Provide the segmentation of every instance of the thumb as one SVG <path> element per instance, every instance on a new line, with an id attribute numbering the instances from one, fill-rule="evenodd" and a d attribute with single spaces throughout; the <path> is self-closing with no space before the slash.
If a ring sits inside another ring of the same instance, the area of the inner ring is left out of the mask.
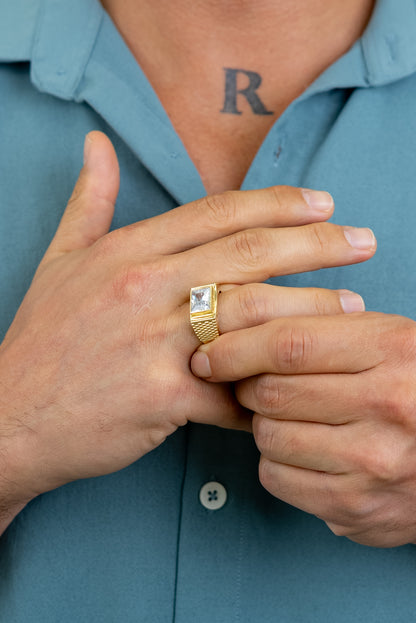
<path id="1" fill-rule="evenodd" d="M 42 263 L 60 255 L 74 250 L 88 247 L 109 231 L 114 212 L 114 207 L 119 188 L 119 168 L 116 154 L 113 145 L 106 135 L 97 131 L 87 134 L 84 145 L 84 165 L 81 171 L 56 233 L 46 253 Z"/>

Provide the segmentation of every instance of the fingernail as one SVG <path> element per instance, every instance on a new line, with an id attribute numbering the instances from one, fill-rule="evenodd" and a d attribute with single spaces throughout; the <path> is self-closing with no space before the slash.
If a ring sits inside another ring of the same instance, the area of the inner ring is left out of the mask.
<path id="1" fill-rule="evenodd" d="M 347 290 L 339 290 L 339 295 L 342 308 L 345 313 L 348 313 L 365 311 L 365 305 L 363 300 L 361 296 L 354 292 Z"/>
<path id="2" fill-rule="evenodd" d="M 194 375 L 199 377 L 206 378 L 210 377 L 212 374 L 209 359 L 207 354 L 198 350 L 193 356 L 191 360 L 191 368 Z"/>
<path id="3" fill-rule="evenodd" d="M 344 227 L 344 233 L 346 238 L 350 245 L 357 249 L 363 250 L 372 248 L 376 245 L 376 240 L 374 234 L 370 228 L 364 228 Z"/>
<path id="4" fill-rule="evenodd" d="M 308 189 L 301 189 L 305 200 L 312 209 L 321 212 L 330 212 L 334 206 L 334 202 L 332 196 L 328 192 L 324 191 L 316 191 Z"/>
<path id="5" fill-rule="evenodd" d="M 83 159 L 84 165 L 88 165 L 88 161 L 91 149 L 92 141 L 88 134 L 85 138 L 84 144 L 84 148 Z"/>

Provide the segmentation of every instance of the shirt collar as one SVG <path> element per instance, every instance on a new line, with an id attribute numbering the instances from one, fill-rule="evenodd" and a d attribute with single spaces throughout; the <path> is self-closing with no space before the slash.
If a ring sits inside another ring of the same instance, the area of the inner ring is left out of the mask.
<path id="1" fill-rule="evenodd" d="M 70 99 L 75 93 L 93 46 L 104 12 L 98 0 L 15 0 L 11 2 L 0 0 L 0 62 L 30 61 L 32 65 L 32 75 L 35 86 L 59 96 Z M 377 0 L 371 20 L 361 39 L 353 47 L 353 56 L 358 57 L 355 48 L 358 44 L 364 65 L 364 69 L 359 77 L 357 69 L 349 70 L 350 52 L 345 55 L 347 62 L 338 61 L 332 66 L 336 71 L 327 70 L 325 82 L 329 84 L 328 77 L 337 82 L 357 81 L 360 85 L 377 86 L 398 80 L 416 71 L 416 0 Z"/>
<path id="2" fill-rule="evenodd" d="M 104 11 L 98 0 L 15 0 L 11 2 L 0 0 L 0 61 L 6 62 L 31 61 L 32 81 L 39 89 L 66 99 L 74 98 L 96 38 Z M 351 50 L 324 73 L 316 83 L 328 89 L 332 83 L 337 86 L 378 86 L 401 79 L 416 71 L 416 0 L 377 0 L 371 20 L 364 34 Z"/>
<path id="3" fill-rule="evenodd" d="M 12 3 L 7 0 L 0 0 L 0 62 L 17 62 L 30 60 L 32 51 L 33 43 L 38 17 L 40 5 L 40 0 L 14 0 Z"/>
<path id="4" fill-rule="evenodd" d="M 369 23 L 361 38 L 341 57 L 318 77 L 299 99 L 304 99 L 312 94 L 338 88 L 371 87 L 383 86 L 411 75 L 416 71 L 416 0 L 377 0 L 374 10 Z"/>
<path id="5" fill-rule="evenodd" d="M 369 24 L 360 41 L 367 71 L 366 76 L 369 85 L 378 86 L 404 78 L 416 71 L 416 0 L 378 0 Z"/>
<path id="6" fill-rule="evenodd" d="M 63 99 L 87 102 L 109 122 L 144 164 L 180 204 L 204 194 L 202 183 L 179 138 L 172 127 L 157 97 L 98 0 L 15 0 L 11 2 L 0 0 L 0 62 L 27 61 L 31 63 L 31 81 L 39 90 Z M 416 72 L 416 0 L 378 0 L 369 24 L 364 34 L 343 57 L 339 59 L 314 82 L 297 101 L 317 93 L 337 88 L 381 86 L 401 79 Z M 108 52 L 109 45 L 114 54 Z M 152 139 L 157 135 L 158 141 Z"/>
<path id="7" fill-rule="evenodd" d="M 96 0 L 42 0 L 39 12 L 31 56 L 31 80 L 40 91 L 48 92 L 64 99 L 76 99 L 76 93 L 95 43 L 96 39 L 104 13 L 101 4 Z"/>
<path id="8" fill-rule="evenodd" d="M 39 89 L 67 99 L 73 98 L 91 52 L 104 12 L 98 0 L 15 0 L 11 2 L 0 0 L 0 61 L 8 62 L 19 61 L 30 61 L 32 65 L 32 80 Z M 377 0 L 371 20 L 363 36 L 346 55 L 325 72 L 325 83 L 328 87 L 331 81 L 360 86 L 378 86 L 401 79 L 416 71 L 416 0 Z M 364 65 L 362 72 L 357 71 L 358 52 L 360 52 Z M 340 62 L 344 59 L 349 62 Z"/>

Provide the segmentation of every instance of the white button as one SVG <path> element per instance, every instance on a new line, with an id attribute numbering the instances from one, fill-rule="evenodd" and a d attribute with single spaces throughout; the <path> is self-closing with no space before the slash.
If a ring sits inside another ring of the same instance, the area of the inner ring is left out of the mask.
<path id="1" fill-rule="evenodd" d="M 227 498 L 227 494 L 226 490 L 224 486 L 218 482 L 214 481 L 210 481 L 203 485 L 200 490 L 199 497 L 201 503 L 206 509 L 213 510 L 217 510 L 223 507 L 226 502 Z"/>

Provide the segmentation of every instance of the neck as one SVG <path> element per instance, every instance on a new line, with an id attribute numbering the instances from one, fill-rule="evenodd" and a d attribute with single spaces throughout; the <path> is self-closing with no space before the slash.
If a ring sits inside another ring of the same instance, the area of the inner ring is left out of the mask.
<path id="1" fill-rule="evenodd" d="M 168 57 L 176 67 L 184 59 L 193 59 L 200 64 L 199 60 L 209 57 L 212 62 L 217 55 L 224 65 L 227 59 L 256 58 L 260 55 L 270 58 L 275 66 L 282 59 L 284 63 L 293 62 L 292 50 L 300 58 L 324 56 L 328 58 L 327 65 L 346 51 L 365 29 L 376 0 L 226 0 L 158 0 L 102 0 L 103 5 L 109 13 L 132 51 L 141 60 L 151 56 L 164 56 L 164 62 Z"/>
<path id="2" fill-rule="evenodd" d="M 207 190 L 212 193 L 239 187 L 255 154 L 271 126 L 293 100 L 300 95 L 313 80 L 351 47 L 364 31 L 376 0 L 157 0 L 101 0 L 152 85 L 199 172 Z"/>

